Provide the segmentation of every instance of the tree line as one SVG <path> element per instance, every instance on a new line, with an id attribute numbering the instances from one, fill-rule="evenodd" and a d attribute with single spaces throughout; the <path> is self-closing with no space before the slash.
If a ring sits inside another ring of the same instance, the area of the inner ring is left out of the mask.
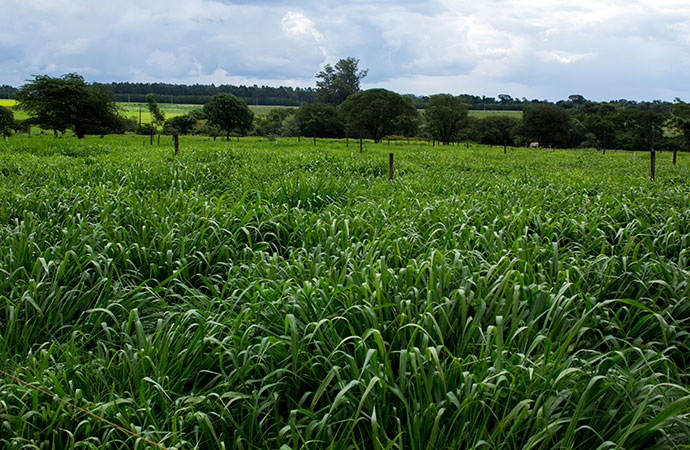
<path id="1" fill-rule="evenodd" d="M 674 104 L 666 102 L 636 102 L 625 100 L 597 103 L 576 94 L 559 103 L 519 100 L 503 94 L 499 96 L 499 105 L 521 105 L 521 118 L 510 115 L 491 115 L 479 118 L 468 115 L 478 99 L 465 95 L 438 94 L 425 97 L 402 95 L 383 89 L 360 90 L 360 83 L 368 71 L 358 69 L 358 59 L 346 58 L 316 74 L 316 89 L 307 90 L 314 99 L 298 108 L 277 109 L 262 117 L 255 117 L 248 107 L 246 97 L 230 92 L 219 92 L 210 96 L 204 106 L 181 116 L 165 119 L 157 104 L 168 94 L 138 93 L 151 84 L 127 83 L 147 103 L 153 119 L 150 124 L 141 124 L 118 113 L 111 86 L 95 83 L 87 84 L 79 74 L 68 74 L 58 78 L 39 75 L 12 94 L 32 117 L 27 123 L 18 124 L 7 109 L 0 111 L 0 126 L 4 133 L 34 124 L 59 133 L 71 128 L 77 136 L 127 131 L 140 133 L 199 134 L 228 137 L 232 135 L 287 136 L 306 136 L 316 138 L 368 138 L 378 142 L 385 138 L 423 138 L 444 144 L 465 141 L 494 145 L 524 145 L 537 142 L 540 146 L 613 148 L 633 150 L 688 148 L 686 133 L 689 113 L 687 105 L 678 98 Z M 196 85 L 199 93 L 206 94 L 213 92 L 208 86 Z M 299 90 L 284 88 L 293 94 Z M 161 88 L 174 85 L 156 84 Z"/>

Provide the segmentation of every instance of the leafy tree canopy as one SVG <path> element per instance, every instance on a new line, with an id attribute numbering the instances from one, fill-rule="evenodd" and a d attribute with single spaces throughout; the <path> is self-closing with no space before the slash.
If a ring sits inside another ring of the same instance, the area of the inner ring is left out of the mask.
<path id="1" fill-rule="evenodd" d="M 358 70 L 359 60 L 349 56 L 348 58 L 339 60 L 336 64 L 334 68 L 327 64 L 322 71 L 316 75 L 317 95 L 318 100 L 322 102 L 338 105 L 345 101 L 349 95 L 353 94 L 360 91 L 360 81 L 368 74 L 368 70 Z"/>
<path id="2" fill-rule="evenodd" d="M 520 122 L 518 118 L 502 115 L 493 115 L 474 120 L 472 128 L 472 138 L 478 142 L 483 144 L 496 145 L 505 145 L 512 144 L 514 140 L 514 133 Z"/>
<path id="3" fill-rule="evenodd" d="M 207 117 L 210 124 L 215 125 L 222 130 L 226 132 L 226 140 L 229 140 L 230 133 L 235 130 L 245 132 L 251 129 L 254 115 L 243 99 L 239 99 L 233 95 L 228 93 L 222 93 L 213 96 L 205 106 L 203 110 Z"/>
<path id="4" fill-rule="evenodd" d="M 429 97 L 429 105 L 426 114 L 430 130 L 434 139 L 438 140 L 447 145 L 451 140 L 453 136 L 460 128 L 467 117 L 467 106 L 459 97 L 455 97 L 449 94 L 437 94 Z"/>
<path id="5" fill-rule="evenodd" d="M 343 129 L 343 125 L 338 116 L 336 109 L 333 105 L 324 103 L 315 103 L 300 107 L 296 114 L 296 118 L 300 133 L 305 136 L 309 136 L 327 138 L 333 138 L 342 137 L 344 133 Z"/>
<path id="6" fill-rule="evenodd" d="M 543 103 L 545 104 L 532 104 L 526 107 L 523 111 L 523 134 L 529 139 L 538 141 L 543 146 L 567 147 L 570 141 L 572 121 L 571 117 L 566 110 L 556 105 Z"/>
<path id="7" fill-rule="evenodd" d="M 165 114 L 161 111 L 157 101 L 156 94 L 150 93 L 146 95 L 146 102 L 154 124 L 158 126 L 162 125 L 165 121 Z"/>
<path id="8" fill-rule="evenodd" d="M 185 114 L 173 117 L 165 121 L 164 129 L 164 133 L 169 134 L 180 134 L 185 135 L 190 133 L 197 121 L 205 119 L 206 117 L 202 109 L 195 109 Z"/>
<path id="9" fill-rule="evenodd" d="M 684 145 L 686 150 L 690 150 L 690 104 L 684 102 L 679 98 L 675 98 L 676 103 L 673 106 L 671 123 L 682 135 Z"/>
<path id="10" fill-rule="evenodd" d="M 7 137 L 10 133 L 10 129 L 14 127 L 15 123 L 14 122 L 14 117 L 12 111 L 4 107 L 0 107 L 0 132 Z"/>
<path id="11" fill-rule="evenodd" d="M 75 73 L 70 73 L 58 78 L 51 77 L 46 75 L 36 75 L 34 79 L 20 88 L 15 95 L 21 108 L 27 110 L 32 117 L 32 121 L 43 128 L 63 132 L 68 129 L 73 129 L 78 138 L 83 138 L 86 133 L 100 134 L 115 131 L 122 131 L 124 122 L 110 93 L 104 90 L 97 89 L 85 83 L 83 77 Z"/>
<path id="12" fill-rule="evenodd" d="M 385 89 L 371 89 L 350 95 L 340 107 L 340 111 L 345 119 L 355 130 L 368 133 L 376 142 L 380 142 L 384 136 L 401 130 L 405 124 L 418 117 L 417 111 L 412 104 L 411 100 L 396 93 Z"/>

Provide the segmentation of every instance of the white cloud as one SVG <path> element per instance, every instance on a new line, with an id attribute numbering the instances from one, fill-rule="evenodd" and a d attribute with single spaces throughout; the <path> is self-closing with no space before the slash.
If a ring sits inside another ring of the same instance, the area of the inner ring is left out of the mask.
<path id="1" fill-rule="evenodd" d="M 325 37 L 317 30 L 313 22 L 303 14 L 298 12 L 289 11 L 282 17 L 282 28 L 284 32 L 288 37 L 301 39 L 310 38 L 317 42 L 323 42 Z"/>
<path id="2" fill-rule="evenodd" d="M 244 84 L 298 84 L 314 86 L 314 75 L 323 65 L 351 55 L 360 59 L 360 67 L 371 69 L 363 86 L 380 86 L 421 94 L 440 92 L 487 94 L 508 93 L 517 97 L 560 99 L 576 91 L 593 99 L 628 98 L 644 99 L 690 97 L 684 76 L 690 68 L 690 4 L 685 0 L 583 0 L 568 3 L 543 0 L 488 0 L 480 2 L 441 0 L 418 2 L 394 0 L 337 2 L 333 0 L 263 1 L 231 0 L 153 0 L 145 2 L 130 0 L 103 0 L 95 8 L 91 1 L 4 0 L 3 9 L 12 12 L 13 20 L 6 20 L 0 30 L 0 83 L 20 84 L 36 72 L 57 75 L 78 70 L 88 79 L 108 81 L 230 82 L 235 79 Z"/>

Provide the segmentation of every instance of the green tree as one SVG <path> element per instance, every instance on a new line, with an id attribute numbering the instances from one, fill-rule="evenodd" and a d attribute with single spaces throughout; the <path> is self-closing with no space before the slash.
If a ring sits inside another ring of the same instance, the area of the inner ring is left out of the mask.
<path id="1" fill-rule="evenodd" d="M 273 109 L 267 114 L 261 117 L 259 117 L 255 120 L 256 124 L 256 134 L 262 136 L 275 136 L 280 135 L 283 122 L 287 116 L 295 115 L 295 110 L 288 108 L 283 108 L 279 109 Z"/>
<path id="2" fill-rule="evenodd" d="M 340 106 L 340 111 L 347 122 L 356 130 L 367 133 L 376 142 L 380 142 L 385 135 L 400 131 L 401 125 L 418 117 L 417 111 L 408 97 L 404 97 L 394 92 L 379 88 L 358 92 L 349 96 L 345 102 Z"/>
<path id="3" fill-rule="evenodd" d="M 301 135 L 312 137 L 331 138 L 338 138 L 344 135 L 344 129 L 343 124 L 338 116 L 336 109 L 333 105 L 324 103 L 315 103 L 302 106 L 298 110 L 296 114 L 297 124 Z"/>
<path id="4" fill-rule="evenodd" d="M 165 121 L 165 114 L 161 111 L 157 101 L 156 94 L 150 93 L 146 95 L 146 102 L 150 113 L 152 118 L 152 123 L 156 126 L 161 126 Z"/>
<path id="5" fill-rule="evenodd" d="M 185 135 L 190 133 L 197 121 L 207 118 L 201 109 L 195 109 L 185 114 L 173 117 L 165 121 L 164 129 L 163 130 L 165 134 L 180 134 Z"/>
<path id="6" fill-rule="evenodd" d="M 681 133 L 683 143 L 686 151 L 690 151 L 690 104 L 684 102 L 679 98 L 675 98 L 676 103 L 673 106 L 671 123 L 677 131 Z"/>
<path id="7" fill-rule="evenodd" d="M 528 139 L 537 141 L 543 146 L 566 147 L 570 144 L 572 121 L 570 114 L 564 109 L 553 104 L 545 103 L 527 105 L 523 111 L 523 121 L 522 134 Z"/>
<path id="8" fill-rule="evenodd" d="M 317 97 L 321 102 L 333 104 L 337 106 L 346 100 L 348 96 L 360 91 L 360 81 L 368 74 L 368 70 L 358 70 L 359 60 L 350 56 L 348 58 L 339 60 L 336 64 L 334 68 L 327 64 L 322 71 L 316 75 Z"/>
<path id="9" fill-rule="evenodd" d="M 520 123 L 520 119 L 505 115 L 493 115 L 481 118 L 475 120 L 472 127 L 471 137 L 479 143 L 491 145 L 508 145 L 514 141 L 514 134 L 516 129 Z"/>
<path id="10" fill-rule="evenodd" d="M 247 105 L 245 100 L 240 99 L 229 93 L 215 94 L 204 107 L 204 112 L 208 119 L 209 125 L 215 125 L 221 130 L 226 131 L 226 140 L 229 140 L 231 132 L 235 131 L 245 132 L 251 129 L 254 115 Z"/>
<path id="11" fill-rule="evenodd" d="M 461 128 L 467 117 L 467 106 L 459 97 L 455 97 L 449 94 L 437 94 L 429 97 L 429 105 L 426 111 L 426 115 L 430 131 L 433 138 L 448 145 L 451 140 L 457 131 Z"/>
<path id="12" fill-rule="evenodd" d="M 0 133 L 5 136 L 9 136 L 11 129 L 15 127 L 14 115 L 12 111 L 4 107 L 0 107 Z"/>
<path id="13" fill-rule="evenodd" d="M 23 86 L 16 92 L 15 97 L 19 101 L 19 106 L 29 112 L 32 122 L 46 129 L 62 132 L 70 128 L 74 131 L 78 138 L 83 138 L 86 133 L 102 134 L 109 132 L 121 132 L 124 127 L 123 119 L 110 92 L 89 86 L 79 74 L 71 73 L 58 78 L 50 77 L 46 75 L 36 75 L 34 79 Z"/>
<path id="14" fill-rule="evenodd" d="M 655 112 L 651 110 L 643 110 L 635 108 L 626 108 L 618 112 L 618 118 L 621 128 L 626 131 L 624 138 L 626 141 L 624 147 L 631 150 L 649 150 L 660 147 L 664 140 L 664 126 L 667 121 L 667 115 Z"/>

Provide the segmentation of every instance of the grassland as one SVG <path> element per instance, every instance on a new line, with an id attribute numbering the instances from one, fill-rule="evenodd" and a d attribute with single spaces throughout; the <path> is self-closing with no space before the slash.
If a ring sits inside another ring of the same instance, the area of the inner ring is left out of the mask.
<path id="1" fill-rule="evenodd" d="M 467 114 L 471 117 L 482 118 L 490 116 L 494 116 L 501 115 L 512 117 L 519 119 L 523 118 L 522 117 L 522 111 L 500 110 L 489 110 L 485 111 L 479 110 L 470 110 Z"/>
<path id="2" fill-rule="evenodd" d="M 118 103 L 118 105 L 123 112 L 125 116 L 139 119 L 139 110 L 141 110 L 142 123 L 151 123 L 151 117 L 146 104 L 134 103 Z M 159 103 L 160 108 L 167 118 L 183 115 L 193 109 L 199 108 L 203 108 L 203 105 L 184 105 Z M 266 115 L 271 111 L 275 109 L 294 108 L 285 106 L 263 106 L 249 105 L 249 107 L 254 113 L 258 117 Z"/>
<path id="3" fill-rule="evenodd" d="M 84 139 L 21 137 L 0 145 L 0 369 L 169 448 L 332 449 L 685 449 L 690 435 L 690 273 L 690 155 L 681 154 L 675 167 L 668 154 L 659 154 L 656 182 L 648 180 L 648 155 L 622 152 L 565 151 L 489 148 L 367 143 L 363 154 L 341 141 L 320 141 L 316 147 L 304 141 L 246 139 L 236 142 L 182 139 L 182 152 L 175 158 L 170 142 L 150 147 L 134 136 Z M 155 448 L 9 378 L 0 375 L 0 448 Z M 396 179 L 387 181 L 388 151 L 395 152 Z"/>

